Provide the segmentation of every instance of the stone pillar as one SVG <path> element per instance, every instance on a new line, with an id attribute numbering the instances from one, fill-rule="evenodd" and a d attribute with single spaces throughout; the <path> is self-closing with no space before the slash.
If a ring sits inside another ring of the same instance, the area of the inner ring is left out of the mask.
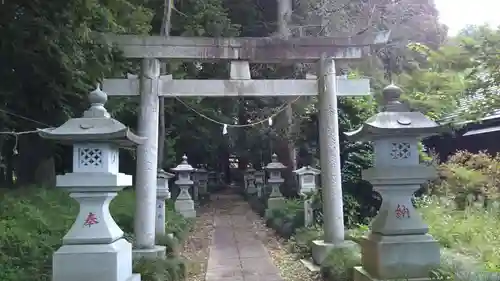
<path id="1" fill-rule="evenodd" d="M 263 171 L 256 171 L 254 175 L 255 177 L 255 184 L 258 198 L 260 198 L 263 196 L 264 190 L 263 191 L 264 184 L 265 172 Z"/>
<path id="2" fill-rule="evenodd" d="M 191 218 L 196 217 L 196 212 L 194 206 L 194 202 L 191 197 L 189 192 L 189 188 L 193 186 L 193 182 L 191 179 L 191 174 L 195 168 L 188 164 L 186 155 L 182 156 L 182 161 L 177 167 L 172 169 L 178 176 L 178 180 L 174 183 L 180 188 L 180 192 L 175 202 L 175 207 L 176 211 L 182 215 L 187 218 Z"/>
<path id="3" fill-rule="evenodd" d="M 271 189 L 271 193 L 267 202 L 267 209 L 280 208 L 284 202 L 284 198 L 280 191 L 280 187 L 284 181 L 281 175 L 281 171 L 287 168 L 282 163 L 278 161 L 278 158 L 276 154 L 272 154 L 272 161 L 265 167 L 269 174 L 268 183 Z"/>
<path id="4" fill-rule="evenodd" d="M 313 225 L 314 224 L 314 220 L 313 207 L 312 209 L 313 204 L 313 200 L 310 198 L 309 198 L 304 201 L 304 225 L 305 227 L 309 227 Z"/>
<path id="5" fill-rule="evenodd" d="M 244 193 L 247 193 L 248 185 L 248 167 L 243 173 L 243 189 Z"/>
<path id="6" fill-rule="evenodd" d="M 156 234 L 162 236 L 166 234 L 165 226 L 166 220 L 165 214 L 166 214 L 165 204 L 165 200 L 169 199 L 171 198 L 171 194 L 169 190 L 169 180 L 175 176 L 162 170 L 159 169 L 157 177 L 157 191 L 156 196 L 157 194 L 156 209 Z"/>
<path id="7" fill-rule="evenodd" d="M 137 156 L 136 185 L 135 183 L 136 199 L 136 203 L 134 227 L 135 241 L 138 255 L 144 252 L 154 251 L 155 247 L 156 187 L 157 166 L 158 158 L 157 152 L 158 142 L 158 112 L 159 108 L 158 87 L 158 81 L 160 74 L 160 67 L 158 59 L 143 59 L 141 68 L 140 87 L 140 107 L 138 127 L 138 134 L 146 138 L 146 142 L 138 147 Z"/>
<path id="8" fill-rule="evenodd" d="M 192 174 L 193 185 L 192 186 L 192 198 L 194 202 L 198 202 L 199 192 L 199 183 L 200 185 L 199 178 L 199 169 L 195 168 Z"/>
<path id="9" fill-rule="evenodd" d="M 140 281 L 140 275 L 132 273 L 132 245 L 123 236 L 123 232 L 116 223 L 110 213 L 109 206 L 114 197 L 125 187 L 132 185 L 132 176 L 124 174 L 119 172 L 119 145 L 132 146 L 142 143 L 146 140 L 134 135 L 129 129 L 117 120 L 112 119 L 104 107 L 107 97 L 108 96 L 98 88 L 90 94 L 91 107 L 84 114 L 82 118 L 72 118 L 58 128 L 40 130 L 40 137 L 56 140 L 66 144 L 73 144 L 73 171 L 64 175 L 58 175 L 56 179 L 56 187 L 68 190 L 71 197 L 79 203 L 79 212 L 74 223 L 62 240 L 62 245 L 53 255 L 52 268 L 53 272 L 52 281 Z"/>
<path id="10" fill-rule="evenodd" d="M 319 133 L 321 172 L 321 178 L 323 197 L 323 216 L 324 240 L 313 241 L 313 259 L 317 264 L 321 264 L 331 249 L 338 247 L 344 247 L 355 246 L 355 242 L 345 241 L 344 232 L 343 198 L 342 193 L 342 183 L 340 161 L 340 147 L 338 123 L 338 114 L 336 90 L 337 86 L 335 66 L 334 60 L 323 56 L 319 63 L 318 78 L 319 105 Z"/>
<path id="11" fill-rule="evenodd" d="M 414 192 L 419 189 L 421 185 L 436 176 L 435 168 L 419 163 L 418 140 L 422 138 L 437 134 L 441 131 L 442 127 L 419 112 L 412 111 L 405 105 L 399 101 L 402 91 L 393 84 L 383 89 L 384 105 L 383 111 L 370 118 L 366 126 L 346 134 L 355 141 L 373 141 L 375 157 L 374 167 L 363 171 L 363 179 L 372 183 L 373 187 L 382 197 L 382 204 L 378 213 L 372 222 L 370 234 L 362 240 L 362 267 L 355 267 L 354 280 L 358 281 L 377 280 L 430 280 L 429 275 L 432 270 L 438 268 L 440 264 L 440 246 L 428 232 L 428 228 L 414 208 L 411 200 Z"/>
<path id="12" fill-rule="evenodd" d="M 216 187 L 219 183 L 218 184 L 217 173 L 213 171 L 208 173 L 208 187 L 212 187 L 212 188 Z"/>

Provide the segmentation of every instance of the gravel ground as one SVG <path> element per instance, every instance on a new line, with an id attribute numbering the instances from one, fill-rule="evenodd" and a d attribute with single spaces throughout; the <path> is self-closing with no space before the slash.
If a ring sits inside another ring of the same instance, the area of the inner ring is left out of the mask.
<path id="1" fill-rule="evenodd" d="M 188 275 L 186 280 L 193 281 L 204 281 L 209 252 L 209 247 L 211 242 L 213 230 L 213 220 L 214 216 L 212 207 L 204 206 L 197 210 L 198 214 L 194 224 L 194 228 L 189 237 L 185 241 L 181 255 L 188 261 L 187 275 Z"/>
<path id="2" fill-rule="evenodd" d="M 283 277 L 284 281 L 317 281 L 322 280 L 320 274 L 311 272 L 304 266 L 296 256 L 288 251 L 286 241 L 278 236 L 273 230 L 267 227 L 262 219 L 257 214 L 250 210 L 248 214 L 248 217 L 253 219 L 254 223 L 254 229 L 268 251 L 275 265 L 280 271 L 281 276 Z"/>

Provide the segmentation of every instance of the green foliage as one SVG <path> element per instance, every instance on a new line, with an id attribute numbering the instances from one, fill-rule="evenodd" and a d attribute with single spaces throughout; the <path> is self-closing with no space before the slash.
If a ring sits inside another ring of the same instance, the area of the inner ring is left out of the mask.
<path id="1" fill-rule="evenodd" d="M 414 110 L 418 110 L 422 112 L 432 119 L 439 120 L 456 111 L 460 101 L 464 96 L 466 91 L 470 85 L 471 80 L 467 75 L 470 64 L 462 63 L 467 60 L 459 56 L 461 48 L 454 44 L 448 43 L 442 46 L 437 50 L 433 50 L 419 43 L 411 43 L 408 47 L 420 56 L 425 58 L 425 62 L 421 63 L 415 63 L 413 69 L 398 76 L 396 81 L 404 90 L 404 98 Z"/>
<path id="2" fill-rule="evenodd" d="M 290 238 L 289 245 L 290 251 L 296 254 L 300 258 L 309 258 L 312 252 L 313 241 L 322 239 L 323 235 L 323 230 L 321 226 L 317 226 L 307 228 L 303 227 L 296 230 L 295 235 Z"/>
<path id="3" fill-rule="evenodd" d="M 0 199 L 2 206 L 0 213 L 0 279 L 5 281 L 36 280 L 51 280 L 51 260 L 53 252 L 60 247 L 62 238 L 67 232 L 73 223 L 78 211 L 78 204 L 65 192 L 58 189 L 50 189 L 34 187 L 16 190 L 0 189 Z M 111 212 L 118 224 L 126 233 L 127 239 L 133 240 L 134 193 L 130 191 L 124 191 L 111 203 Z M 167 246 L 167 252 L 173 257 L 178 249 L 180 244 L 186 236 L 190 224 L 179 215 L 174 212 L 170 203 L 168 204 L 167 228 L 175 233 L 175 240 L 169 241 L 161 240 L 160 243 Z M 155 262 L 149 265 L 141 262 L 135 267 L 152 273 L 151 268 L 157 269 L 161 266 L 163 274 L 169 273 L 170 279 L 153 279 L 154 274 L 142 276 L 143 280 L 151 281 L 155 280 L 182 280 L 172 278 L 181 276 L 183 266 L 181 261 L 175 258 L 166 262 Z"/>
<path id="4" fill-rule="evenodd" d="M 260 198 L 256 196 L 252 196 L 248 198 L 248 201 L 252 209 L 258 214 L 262 217 L 266 216 L 265 215 L 266 207 L 266 199 L 267 198 L 263 197 Z"/>
<path id="5" fill-rule="evenodd" d="M 273 228 L 279 234 L 286 238 L 290 238 L 295 232 L 299 228 L 304 225 L 304 217 L 303 200 L 293 199 L 287 199 L 284 204 L 282 208 L 269 209 L 266 213 L 265 217 L 267 225 Z"/>
<path id="6" fill-rule="evenodd" d="M 185 280 L 186 274 L 186 269 L 185 262 L 177 258 L 171 258 L 163 259 L 159 258 L 157 259 L 142 259 L 134 263 L 133 271 L 141 274 L 141 280 L 154 281 L 178 281 Z"/>
<path id="7" fill-rule="evenodd" d="M 438 200 L 431 200 L 420 209 L 424 219 L 429 225 L 431 234 L 445 247 L 453 249 L 461 253 L 471 257 L 477 257 L 480 261 L 484 262 L 485 267 L 489 270 L 499 271 L 500 267 L 500 244 L 497 238 L 500 233 L 500 222 L 498 219 L 498 210 L 494 209 L 488 210 L 482 209 L 468 208 L 465 210 L 458 210 L 451 204 L 447 204 Z"/>
<path id="8" fill-rule="evenodd" d="M 476 154 L 465 151 L 460 151 L 449 158 L 447 162 L 438 166 L 439 178 L 430 185 L 430 192 L 434 197 L 426 197 L 420 200 L 418 206 L 430 228 L 430 233 L 444 246 L 467 256 L 474 257 L 484 263 L 484 269 L 498 272 L 500 268 L 500 244 L 496 243 L 496 238 L 499 233 L 500 223 L 497 219 L 499 210 L 496 206 L 499 198 L 500 155 L 494 156 L 482 151 Z"/>
<path id="9" fill-rule="evenodd" d="M 339 248 L 331 250 L 327 257 L 321 265 L 321 272 L 325 280 L 338 281 L 353 281 L 353 270 L 355 266 L 361 266 L 361 255 L 359 247 L 347 247 L 345 248 Z"/>
<path id="10" fill-rule="evenodd" d="M 474 79 L 472 84 L 467 91 L 468 97 L 477 97 L 477 94 L 481 94 L 483 98 L 474 100 L 467 109 L 469 117 L 482 117 L 498 109 L 500 101 L 497 88 L 500 83 L 499 67 L 500 37 L 500 29 L 486 26 L 475 26 L 463 31 L 461 35 L 457 38 L 464 50 L 464 56 L 467 57 L 472 65 L 470 76 Z"/>
<path id="11" fill-rule="evenodd" d="M 430 187 L 431 193 L 441 196 L 447 196 L 455 199 L 463 205 L 467 196 L 479 197 L 495 200 L 499 198 L 500 174 L 500 155 L 493 156 L 485 152 L 480 152 L 475 154 L 465 151 L 460 151 L 449 158 L 447 162 L 438 166 L 439 175 L 439 179 L 433 182 Z"/>

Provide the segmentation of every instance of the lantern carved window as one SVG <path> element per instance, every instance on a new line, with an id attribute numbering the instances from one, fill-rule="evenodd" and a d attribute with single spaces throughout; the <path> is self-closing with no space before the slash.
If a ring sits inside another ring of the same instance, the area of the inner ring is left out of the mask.
<path id="1" fill-rule="evenodd" d="M 392 159 L 397 160 L 401 159 L 405 159 L 410 158 L 411 154 L 411 148 L 410 143 L 402 142 L 400 143 L 392 143 L 391 155 Z"/>
<path id="2" fill-rule="evenodd" d="M 78 154 L 79 156 L 79 162 L 80 166 L 93 167 L 101 167 L 103 163 L 103 159 L 102 158 L 103 154 L 101 149 L 97 148 L 79 148 Z"/>

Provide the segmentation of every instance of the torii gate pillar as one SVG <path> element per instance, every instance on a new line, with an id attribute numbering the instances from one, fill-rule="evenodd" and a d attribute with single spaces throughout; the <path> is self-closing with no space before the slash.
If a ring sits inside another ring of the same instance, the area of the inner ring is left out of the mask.
<path id="1" fill-rule="evenodd" d="M 341 170 L 338 118 L 337 93 L 337 83 L 335 67 L 335 63 L 333 59 L 322 56 L 318 64 L 319 124 L 319 136 L 321 172 L 322 192 L 323 198 L 324 240 L 319 240 L 313 241 L 312 253 L 314 262 L 318 264 L 322 263 L 331 249 L 357 246 L 353 241 L 345 240 L 344 233 L 344 221 Z"/>
<path id="2" fill-rule="evenodd" d="M 156 192 L 156 177 L 158 168 L 157 164 L 158 156 L 157 152 L 158 144 L 158 126 L 159 98 L 158 94 L 160 90 L 160 64 L 158 59 L 150 58 L 144 58 L 142 61 L 139 86 L 140 98 L 140 107 L 138 127 L 138 134 L 147 138 L 144 144 L 138 146 L 137 153 L 136 179 L 135 183 L 136 199 L 136 206 L 134 218 L 134 234 L 136 239 L 133 252 L 134 258 L 143 257 L 164 257 L 166 247 L 155 245 Z"/>

